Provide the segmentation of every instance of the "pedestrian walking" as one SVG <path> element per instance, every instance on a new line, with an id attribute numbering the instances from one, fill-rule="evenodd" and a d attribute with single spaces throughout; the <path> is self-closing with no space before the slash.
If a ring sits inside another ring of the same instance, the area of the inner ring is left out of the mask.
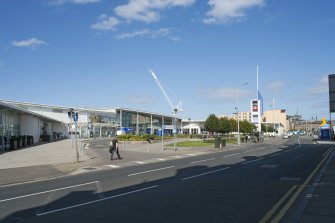
<path id="1" fill-rule="evenodd" d="M 119 160 L 122 159 L 119 153 L 118 144 L 118 140 L 117 136 L 115 136 L 110 143 L 110 150 L 111 156 L 111 160 L 113 160 L 114 153 L 115 151 Z"/>

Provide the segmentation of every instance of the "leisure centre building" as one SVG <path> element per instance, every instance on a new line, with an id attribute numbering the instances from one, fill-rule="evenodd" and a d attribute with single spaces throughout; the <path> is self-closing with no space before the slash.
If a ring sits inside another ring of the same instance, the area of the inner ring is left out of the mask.
<path id="1" fill-rule="evenodd" d="M 81 108 L 58 106 L 32 103 L 11 101 L 7 100 L 0 100 L 0 150 L 6 148 L 5 138 L 7 141 L 11 136 L 26 135 L 32 135 L 36 143 L 42 135 L 47 136 L 53 141 L 61 137 L 67 137 L 72 134 L 76 134 L 83 138 L 96 137 L 109 137 L 118 134 L 162 134 L 162 126 L 164 130 L 164 134 L 173 134 L 173 118 L 172 116 L 126 108 L 105 109 Z M 176 117 L 176 128 L 178 133 L 182 131 L 182 120 Z M 73 121 L 73 117 L 68 113 L 71 111 L 78 114 L 78 119 L 75 126 Z"/>

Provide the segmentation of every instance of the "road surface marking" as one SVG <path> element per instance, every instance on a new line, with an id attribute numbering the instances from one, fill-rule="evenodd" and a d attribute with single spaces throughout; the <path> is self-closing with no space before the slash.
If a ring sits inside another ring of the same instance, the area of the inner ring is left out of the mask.
<path id="1" fill-rule="evenodd" d="M 189 177 L 184 178 L 181 180 L 186 180 L 198 177 L 209 174 L 225 170 L 230 168 L 232 167 L 226 167 L 221 169 L 220 169 L 212 171 L 211 171 L 204 173 L 196 175 Z"/>
<path id="2" fill-rule="evenodd" d="M 206 159 L 192 162 L 190 163 L 193 164 L 203 162 L 213 160 L 216 158 L 209 158 L 211 159 Z"/>
<path id="3" fill-rule="evenodd" d="M 112 168 L 120 168 L 122 166 L 112 165 L 104 165 Z"/>
<path id="4" fill-rule="evenodd" d="M 183 157 L 179 156 L 170 156 L 173 158 L 178 158 L 179 159 Z"/>
<path id="5" fill-rule="evenodd" d="M 160 158 L 156 158 L 160 161 L 166 161 L 166 159 Z"/>
<path id="6" fill-rule="evenodd" d="M 149 187 L 148 187 L 132 191 L 116 195 L 92 201 L 79 204 L 71 206 L 66 207 L 64 208 L 58 209 L 51 211 L 37 214 L 36 216 L 42 216 L 54 213 L 71 209 L 78 207 L 84 206 L 87 205 L 96 203 L 107 200 L 123 196 L 139 192 L 151 189 L 158 187 L 158 185 L 153 186 Z"/>
<path id="7" fill-rule="evenodd" d="M 184 155 L 191 156 L 197 156 L 194 154 L 186 154 Z"/>
<path id="8" fill-rule="evenodd" d="M 276 153 L 278 154 L 269 155 L 269 157 L 272 157 L 277 156 L 282 154 L 280 153 Z"/>
<path id="9" fill-rule="evenodd" d="M 263 150 L 267 148 L 265 147 L 257 149 L 258 150 Z"/>
<path id="10" fill-rule="evenodd" d="M 224 157 L 228 157 L 236 155 L 239 155 L 241 153 L 236 153 L 232 154 L 223 156 Z"/>
<path id="11" fill-rule="evenodd" d="M 93 182 L 92 182 L 81 184 L 66 187 L 50 190 L 41 192 L 25 195 L 12 198 L 1 200 L 0 199 L 0 203 L 3 202 L 14 200 L 22 198 L 24 198 L 38 195 L 52 192 L 57 191 L 69 189 L 77 187 L 84 186 L 92 184 L 95 184 L 100 181 L 95 181 Z"/>
<path id="12" fill-rule="evenodd" d="M 251 163 L 256 162 L 265 158 L 260 158 L 255 160 L 254 160 L 242 163 L 242 165 Z"/>
<path id="13" fill-rule="evenodd" d="M 290 149 L 283 152 L 285 152 L 285 153 L 293 151 L 295 149 Z"/>
<path id="14" fill-rule="evenodd" d="M 258 222 L 260 223 L 264 223 L 269 222 L 269 220 L 272 216 L 277 210 L 284 202 L 284 201 L 288 199 L 288 196 L 299 186 L 295 185 L 293 186 L 292 186 L 290 190 L 282 197 L 281 198 L 273 207 L 270 211 L 268 211 L 264 217 Z"/>
<path id="15" fill-rule="evenodd" d="M 281 220 L 298 197 L 301 193 L 303 190 L 312 179 L 314 175 L 318 172 L 320 168 L 323 164 L 331 155 L 334 152 L 332 148 L 329 148 L 325 154 L 325 157 L 321 160 L 317 166 L 308 177 L 304 182 L 302 185 L 298 186 L 298 188 L 285 205 L 273 219 L 273 222 L 280 222 Z"/>
<path id="16" fill-rule="evenodd" d="M 146 162 L 138 161 L 134 161 L 135 163 L 140 164 L 146 164 Z"/>
<path id="17" fill-rule="evenodd" d="M 170 167 L 165 167 L 157 169 L 155 169 L 147 171 L 140 172 L 132 174 L 127 175 L 129 176 L 133 176 L 147 173 L 152 172 L 153 172 L 166 169 L 174 168 L 176 166 L 168 166 Z"/>
<path id="18" fill-rule="evenodd" d="M 245 152 L 243 153 L 249 153 L 254 151 L 256 150 L 250 150 Z"/>

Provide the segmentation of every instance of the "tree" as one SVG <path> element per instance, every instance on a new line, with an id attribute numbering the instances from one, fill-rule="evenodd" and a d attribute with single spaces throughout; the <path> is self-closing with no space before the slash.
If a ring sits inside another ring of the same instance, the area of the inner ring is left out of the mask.
<path id="1" fill-rule="evenodd" d="M 220 127 L 219 120 L 214 114 L 210 114 L 206 120 L 204 124 L 204 126 L 205 130 L 211 132 L 211 133 L 220 132 Z"/>
<path id="2" fill-rule="evenodd" d="M 220 118 L 219 122 L 220 126 L 219 130 L 221 130 L 218 132 L 225 134 L 226 134 L 231 132 L 231 125 L 230 121 L 226 118 Z"/>
<path id="3" fill-rule="evenodd" d="M 261 124 L 261 131 L 266 132 L 273 132 L 273 125 Z"/>
<path id="4" fill-rule="evenodd" d="M 231 130 L 231 132 L 237 132 L 238 129 L 237 125 L 237 121 L 233 119 L 229 119 Z"/>
<path id="5" fill-rule="evenodd" d="M 254 131 L 253 130 L 257 127 L 255 125 L 250 122 L 246 120 L 242 120 L 244 121 L 240 121 L 240 132 L 246 133 L 250 133 Z"/>

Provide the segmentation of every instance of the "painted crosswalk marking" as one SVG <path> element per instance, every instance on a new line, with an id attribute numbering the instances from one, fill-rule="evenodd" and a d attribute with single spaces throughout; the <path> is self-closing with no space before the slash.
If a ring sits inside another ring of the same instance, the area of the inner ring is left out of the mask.
<path id="1" fill-rule="evenodd" d="M 104 165 L 112 168 L 120 168 L 122 166 L 114 165 Z"/>

